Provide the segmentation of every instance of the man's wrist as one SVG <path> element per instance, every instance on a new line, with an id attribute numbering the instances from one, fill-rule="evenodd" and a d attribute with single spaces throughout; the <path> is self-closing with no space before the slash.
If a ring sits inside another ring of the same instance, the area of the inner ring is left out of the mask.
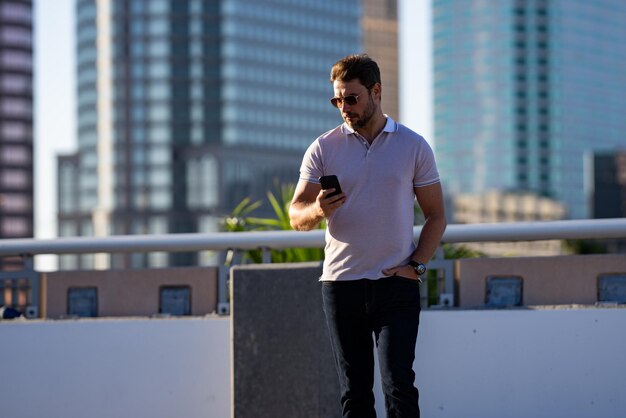
<path id="1" fill-rule="evenodd" d="M 422 263 L 411 259 L 408 261 L 408 265 L 410 265 L 414 270 L 418 276 L 420 276 L 424 275 L 426 271 L 426 266 Z"/>

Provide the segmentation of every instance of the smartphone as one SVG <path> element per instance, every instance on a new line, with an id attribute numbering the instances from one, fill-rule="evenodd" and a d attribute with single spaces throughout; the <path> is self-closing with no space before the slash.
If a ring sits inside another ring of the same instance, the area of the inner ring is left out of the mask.
<path id="1" fill-rule="evenodd" d="M 327 175 L 319 178 L 323 190 L 329 189 L 334 187 L 335 191 L 326 196 L 328 198 L 339 194 L 343 192 L 342 191 L 338 179 L 336 175 Z"/>

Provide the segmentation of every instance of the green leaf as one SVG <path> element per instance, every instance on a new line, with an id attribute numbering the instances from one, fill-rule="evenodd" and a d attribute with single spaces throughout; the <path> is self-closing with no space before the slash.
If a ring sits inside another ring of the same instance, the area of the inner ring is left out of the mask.
<path id="1" fill-rule="evenodd" d="M 295 191 L 295 184 L 281 184 L 275 183 L 276 194 L 270 191 L 267 194 L 267 198 L 274 212 L 274 218 L 264 218 L 248 216 L 261 206 L 262 202 L 251 202 L 250 198 L 243 199 L 232 211 L 230 215 L 223 220 L 226 230 L 233 232 L 269 230 L 291 230 L 289 215 L 289 207 Z M 317 261 L 324 259 L 323 248 L 290 248 L 282 250 L 271 250 L 271 256 L 272 262 L 294 262 Z M 242 258 L 243 261 L 261 262 L 263 253 L 259 250 L 251 250 L 245 252 Z M 327 226 L 324 220 L 319 226 L 321 230 Z"/>

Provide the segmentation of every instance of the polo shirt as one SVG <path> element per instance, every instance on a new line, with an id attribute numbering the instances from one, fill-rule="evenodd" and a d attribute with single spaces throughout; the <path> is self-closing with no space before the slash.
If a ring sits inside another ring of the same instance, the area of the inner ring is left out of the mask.
<path id="1" fill-rule="evenodd" d="M 424 138 L 388 117 L 384 128 L 371 144 L 344 123 L 318 137 L 307 149 L 300 170 L 300 180 L 318 184 L 320 176 L 336 174 L 346 198 L 345 203 L 331 215 L 327 222 L 325 252 L 322 281 L 377 279 L 385 277 L 381 270 L 406 263 L 415 249 L 413 237 L 415 187 L 423 187 L 439 182 L 439 176 L 432 150 Z"/>

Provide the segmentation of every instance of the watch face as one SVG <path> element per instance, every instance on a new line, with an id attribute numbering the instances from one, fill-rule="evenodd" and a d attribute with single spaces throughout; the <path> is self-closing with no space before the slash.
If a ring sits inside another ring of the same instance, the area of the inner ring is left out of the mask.
<path id="1" fill-rule="evenodd" d="M 423 264 L 419 264 L 415 269 L 418 275 L 423 275 L 426 271 L 426 266 Z"/>
<path id="2" fill-rule="evenodd" d="M 423 264 L 413 260 L 409 260 L 409 262 L 408 264 L 412 266 L 417 274 L 421 276 L 422 275 L 426 272 L 426 266 Z"/>

